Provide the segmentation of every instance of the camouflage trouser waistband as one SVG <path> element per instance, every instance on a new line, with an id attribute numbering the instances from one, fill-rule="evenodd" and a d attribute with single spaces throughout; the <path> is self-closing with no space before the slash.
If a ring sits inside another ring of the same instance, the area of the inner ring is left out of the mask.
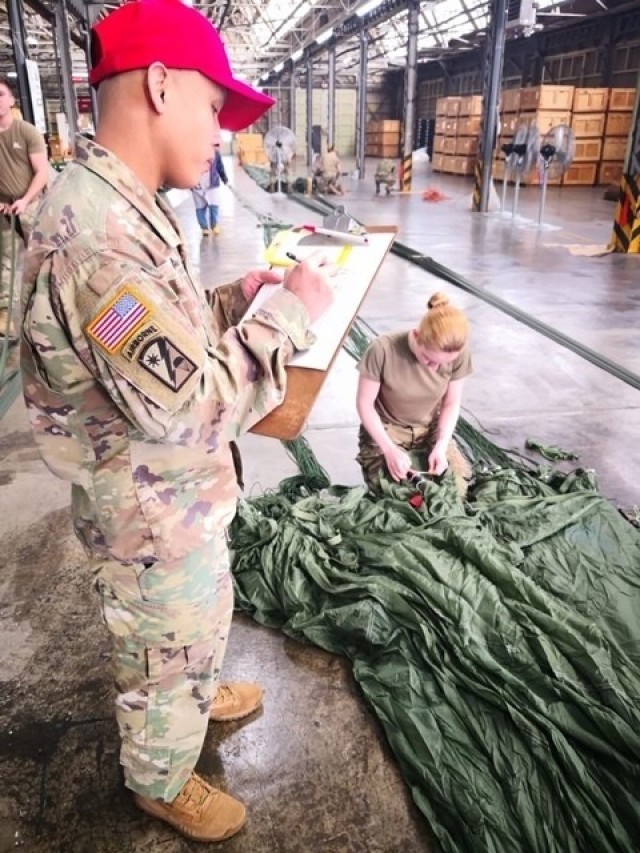
<path id="1" fill-rule="evenodd" d="M 428 457 L 435 441 L 438 421 L 434 420 L 431 424 L 423 427 L 405 427 L 393 424 L 385 424 L 385 430 L 394 443 L 408 452 L 412 459 L 416 470 L 425 471 L 428 467 Z M 381 477 L 391 479 L 386 467 L 383 453 L 361 425 L 359 433 L 359 451 L 356 459 L 361 468 L 364 480 L 370 491 L 377 495 L 381 492 L 380 483 Z M 467 481 L 471 475 L 470 465 L 453 439 L 446 450 L 450 470 L 454 474 L 458 491 L 463 497 L 466 493 Z"/>
<path id="2" fill-rule="evenodd" d="M 166 801 L 173 801 L 188 779 L 200 755 L 209 719 L 208 715 L 224 657 L 233 608 L 233 590 L 226 544 L 220 536 L 214 545 L 176 562 L 126 566 L 115 562 L 104 561 L 94 565 L 105 621 L 112 637 L 116 689 L 116 716 L 122 741 L 120 760 L 124 768 L 126 786 L 141 794 Z"/>

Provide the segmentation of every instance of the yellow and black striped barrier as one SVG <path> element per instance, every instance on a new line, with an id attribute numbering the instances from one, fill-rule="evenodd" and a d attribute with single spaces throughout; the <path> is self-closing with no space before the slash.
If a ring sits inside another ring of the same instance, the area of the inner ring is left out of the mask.
<path id="1" fill-rule="evenodd" d="M 402 191 L 408 191 L 411 189 L 412 181 L 412 153 L 403 157 L 402 170 Z"/>
<path id="2" fill-rule="evenodd" d="M 472 200 L 472 207 L 473 211 L 478 212 L 481 210 L 481 193 L 483 174 L 483 165 L 482 160 L 478 159 L 475 166 L 475 183 Z"/>
<path id="3" fill-rule="evenodd" d="M 612 244 L 615 251 L 626 253 L 640 253 L 640 176 L 622 175 L 619 198 L 616 213 L 612 238 Z"/>

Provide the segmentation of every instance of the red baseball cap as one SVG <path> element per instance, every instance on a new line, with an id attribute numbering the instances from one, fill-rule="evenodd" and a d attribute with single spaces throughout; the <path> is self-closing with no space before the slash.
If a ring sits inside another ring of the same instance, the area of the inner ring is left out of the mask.
<path id="1" fill-rule="evenodd" d="M 170 68 L 197 71 L 226 90 L 226 100 L 219 117 L 221 128 L 233 131 L 244 129 L 261 117 L 276 102 L 272 98 L 233 77 L 225 47 L 218 32 L 206 17 L 180 0 L 131 0 L 119 7 L 92 28 L 92 34 L 90 82 L 95 88 L 106 78 L 128 71 L 146 68 L 158 61 Z"/>

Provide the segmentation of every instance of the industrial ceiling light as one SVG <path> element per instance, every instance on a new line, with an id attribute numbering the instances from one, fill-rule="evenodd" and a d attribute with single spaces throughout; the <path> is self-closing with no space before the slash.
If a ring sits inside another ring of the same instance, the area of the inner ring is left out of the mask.
<path id="1" fill-rule="evenodd" d="M 303 54 L 303 51 L 304 50 L 300 49 L 296 51 L 291 55 L 291 61 L 296 62 L 302 58 Z"/>
<path id="2" fill-rule="evenodd" d="M 361 7 L 356 10 L 356 14 L 360 17 L 364 16 L 375 9 L 382 4 L 385 0 L 368 0 L 368 2 L 365 2 Z"/>
<path id="3" fill-rule="evenodd" d="M 328 41 L 332 36 L 334 31 L 332 26 L 326 30 L 322 34 L 318 35 L 315 41 L 318 45 L 321 45 Z"/>

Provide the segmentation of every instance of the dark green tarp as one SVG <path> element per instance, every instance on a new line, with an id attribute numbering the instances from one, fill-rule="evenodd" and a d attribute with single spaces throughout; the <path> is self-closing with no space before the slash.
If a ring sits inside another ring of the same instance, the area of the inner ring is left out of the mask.
<path id="1" fill-rule="evenodd" d="M 237 603 L 258 621 L 351 659 L 354 675 L 385 730 L 415 800 L 426 817 L 442 850 L 458 853 L 630 853 L 640 850 L 640 534 L 596 490 L 588 474 L 576 472 L 555 489 L 530 474 L 509 469 L 479 477 L 467 503 L 461 503 L 450 480 L 425 485 L 425 505 L 415 510 L 407 501 L 414 492 L 393 485 L 383 499 L 373 502 L 359 489 L 339 489 L 292 499 L 277 493 L 242 502 L 232 530 Z"/>

